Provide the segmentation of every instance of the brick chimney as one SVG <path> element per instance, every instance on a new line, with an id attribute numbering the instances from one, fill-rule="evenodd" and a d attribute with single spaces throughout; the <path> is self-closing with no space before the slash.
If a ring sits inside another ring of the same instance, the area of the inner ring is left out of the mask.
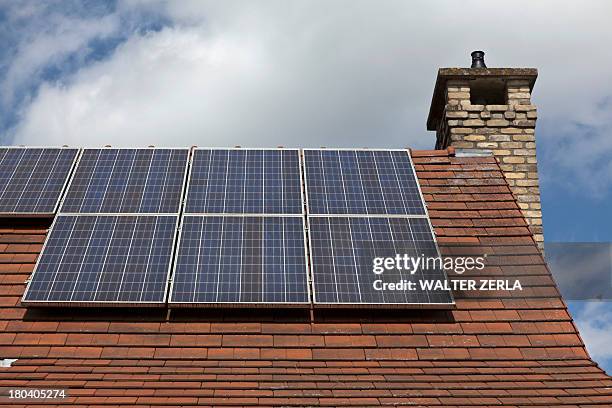
<path id="1" fill-rule="evenodd" d="M 473 68 L 439 68 L 426 129 L 436 131 L 436 149 L 444 149 L 453 145 L 460 154 L 480 154 L 486 149 L 496 156 L 512 190 L 540 248 L 543 249 L 543 231 L 536 155 L 535 128 L 537 115 L 536 108 L 531 102 L 531 94 L 537 75 L 537 68 L 487 68 L 484 64 L 484 52 L 472 52 Z"/>

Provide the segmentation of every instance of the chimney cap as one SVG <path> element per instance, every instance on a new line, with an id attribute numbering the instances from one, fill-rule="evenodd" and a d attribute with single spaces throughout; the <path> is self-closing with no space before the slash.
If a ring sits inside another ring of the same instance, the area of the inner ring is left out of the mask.
<path id="1" fill-rule="evenodd" d="M 487 68 L 484 59 L 485 52 L 480 50 L 476 50 L 472 52 L 471 51 L 471 56 L 472 60 L 471 64 L 471 68 Z"/>

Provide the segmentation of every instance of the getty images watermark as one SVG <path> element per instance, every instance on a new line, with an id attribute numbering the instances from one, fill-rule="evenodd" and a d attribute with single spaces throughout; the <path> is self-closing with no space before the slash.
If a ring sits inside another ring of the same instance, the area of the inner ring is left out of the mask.
<path id="1" fill-rule="evenodd" d="M 432 256 L 409 254 L 400 254 L 390 257 L 368 257 L 367 261 L 371 266 L 374 278 L 369 282 L 377 291 L 438 290 L 528 290 L 528 286 L 542 286 L 542 284 L 530 283 L 524 276 L 552 276 L 556 282 L 543 285 L 558 288 L 566 300 L 597 300 L 608 301 L 612 300 L 612 242 L 546 242 L 544 253 L 541 253 L 531 245 L 521 244 L 482 245 L 478 244 L 440 244 L 440 250 L 445 256 Z M 509 280 L 488 279 L 498 275 Z M 519 274 L 524 281 L 514 280 Z"/>
<path id="2" fill-rule="evenodd" d="M 373 258 L 372 271 L 378 278 L 373 281 L 373 288 L 378 291 L 419 291 L 458 290 L 467 291 L 472 290 L 495 291 L 503 290 L 510 291 L 523 290 L 520 280 L 484 279 L 454 279 L 450 276 L 447 280 L 442 274 L 443 269 L 448 274 L 462 275 L 466 272 L 481 271 L 485 269 L 486 255 L 477 257 L 466 256 L 458 257 L 426 256 L 422 253 L 419 257 L 406 254 L 397 254 L 393 257 L 379 257 Z M 418 273 L 418 280 L 406 279 L 401 279 L 389 282 L 383 280 L 383 275 L 392 273 L 394 277 L 414 276 Z"/>

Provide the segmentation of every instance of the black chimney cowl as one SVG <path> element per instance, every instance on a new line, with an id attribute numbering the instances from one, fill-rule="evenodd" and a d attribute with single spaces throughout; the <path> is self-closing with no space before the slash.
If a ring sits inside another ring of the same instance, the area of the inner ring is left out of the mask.
<path id="1" fill-rule="evenodd" d="M 487 68 L 484 61 L 484 55 L 485 55 L 484 51 L 473 51 L 471 54 L 472 59 L 471 68 Z"/>

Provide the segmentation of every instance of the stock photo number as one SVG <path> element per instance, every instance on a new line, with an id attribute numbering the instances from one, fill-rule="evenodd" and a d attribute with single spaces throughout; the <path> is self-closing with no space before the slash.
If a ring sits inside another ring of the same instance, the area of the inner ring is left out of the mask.
<path id="1" fill-rule="evenodd" d="M 68 395 L 67 390 L 63 389 L 24 389 L 17 388 L 13 389 L 9 389 L 4 393 L 4 396 L 12 400 L 21 400 L 32 399 L 36 400 L 47 399 L 65 399 Z"/>

